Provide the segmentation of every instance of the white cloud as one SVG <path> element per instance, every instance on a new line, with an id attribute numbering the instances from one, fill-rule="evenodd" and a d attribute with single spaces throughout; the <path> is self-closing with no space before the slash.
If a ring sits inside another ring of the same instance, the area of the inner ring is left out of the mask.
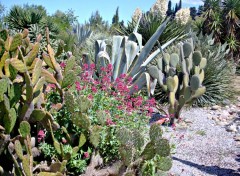
<path id="1" fill-rule="evenodd" d="M 203 5 L 204 4 L 202 0 L 182 0 L 183 6 L 196 6 Z M 179 0 L 171 0 L 173 5 L 176 3 L 179 3 Z"/>

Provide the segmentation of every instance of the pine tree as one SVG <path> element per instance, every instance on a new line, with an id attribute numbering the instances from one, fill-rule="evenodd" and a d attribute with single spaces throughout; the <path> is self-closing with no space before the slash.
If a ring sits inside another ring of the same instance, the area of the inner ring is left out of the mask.
<path id="1" fill-rule="evenodd" d="M 172 4 L 171 0 L 169 0 L 168 5 L 167 16 L 173 15 L 172 14 Z"/>
<path id="2" fill-rule="evenodd" d="M 179 3 L 178 9 L 179 11 L 182 7 L 182 0 L 180 0 Z"/>
<path id="3" fill-rule="evenodd" d="M 112 19 L 112 24 L 119 24 L 119 7 L 117 7 L 116 12 Z"/>
<path id="4" fill-rule="evenodd" d="M 174 13 L 175 15 L 178 10 L 178 4 L 176 2 Z"/>

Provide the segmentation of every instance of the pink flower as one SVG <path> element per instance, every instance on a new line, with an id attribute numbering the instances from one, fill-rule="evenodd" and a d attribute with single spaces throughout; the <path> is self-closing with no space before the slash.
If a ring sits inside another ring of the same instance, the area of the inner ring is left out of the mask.
<path id="1" fill-rule="evenodd" d="M 83 70 L 87 70 L 88 68 L 88 64 L 84 64 L 83 66 Z"/>
<path id="2" fill-rule="evenodd" d="M 49 87 L 55 89 L 56 87 L 56 85 L 54 84 L 48 84 Z"/>
<path id="3" fill-rule="evenodd" d="M 39 130 L 37 137 L 38 138 L 38 142 L 44 141 L 42 140 L 45 138 L 45 134 L 43 130 Z"/>
<path id="4" fill-rule="evenodd" d="M 108 64 L 107 69 L 107 71 L 110 71 L 108 72 L 112 71 L 113 67 L 112 64 Z"/>
<path id="5" fill-rule="evenodd" d="M 60 65 L 61 68 L 65 68 L 66 67 L 66 63 L 65 62 L 61 62 Z"/>
<path id="6" fill-rule="evenodd" d="M 107 126 L 111 126 L 117 124 L 111 120 L 112 119 L 107 118 L 106 123 Z"/>
<path id="7" fill-rule="evenodd" d="M 93 95 L 91 94 L 89 94 L 88 97 L 90 100 L 93 100 Z"/>
<path id="8" fill-rule="evenodd" d="M 149 106 L 154 106 L 156 104 L 156 100 L 153 98 L 152 98 L 149 100 L 146 101 L 149 103 Z"/>
<path id="9" fill-rule="evenodd" d="M 75 82 L 76 89 L 79 91 L 81 90 L 81 87 L 79 82 Z"/>
<path id="10" fill-rule="evenodd" d="M 93 93 L 96 93 L 98 91 L 96 87 L 92 87 L 91 89 Z"/>
<path id="11" fill-rule="evenodd" d="M 134 88 L 135 91 L 138 91 L 138 85 L 135 85 Z"/>
<path id="12" fill-rule="evenodd" d="M 84 154 L 83 158 L 86 159 L 90 157 L 88 152 L 84 152 L 83 156 Z"/>
<path id="13" fill-rule="evenodd" d="M 93 70 L 95 69 L 95 64 L 93 63 L 91 64 L 90 65 L 90 69 Z"/>
<path id="14" fill-rule="evenodd" d="M 63 136 L 62 138 L 62 143 L 65 144 L 67 143 L 67 141 Z"/>

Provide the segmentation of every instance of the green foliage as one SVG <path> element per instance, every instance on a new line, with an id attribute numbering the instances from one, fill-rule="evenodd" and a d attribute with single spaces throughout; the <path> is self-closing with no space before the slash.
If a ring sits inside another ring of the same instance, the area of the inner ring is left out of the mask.
<path id="1" fill-rule="evenodd" d="M 143 41 L 143 45 L 147 44 L 146 43 L 151 37 L 155 32 L 159 26 L 163 23 L 165 19 L 159 15 L 152 12 L 148 12 L 143 14 L 139 24 L 139 27 L 137 32 L 141 34 L 142 36 Z M 180 39 L 184 36 L 186 28 L 186 26 L 181 26 L 174 21 L 175 20 L 170 20 L 170 21 L 166 26 L 165 30 L 164 30 L 162 35 L 158 38 L 158 40 L 161 44 L 165 43 L 173 38 L 178 37 L 178 39 Z M 138 22 L 133 20 L 129 22 L 128 21 L 127 27 L 122 26 L 122 27 L 121 31 L 118 31 L 120 34 L 129 35 L 134 29 L 137 23 Z"/>
<path id="2" fill-rule="evenodd" d="M 204 2 L 204 12 L 202 16 L 204 17 L 204 21 L 201 30 L 205 36 L 205 34 L 209 35 L 213 33 L 215 41 L 215 44 L 219 42 L 223 44 L 226 42 L 227 43 L 230 50 L 230 52 L 233 56 L 233 58 L 229 58 L 227 59 L 232 59 L 236 62 L 238 62 L 239 58 L 240 37 L 239 33 L 236 31 L 239 31 L 239 26 L 238 22 L 240 17 L 240 1 L 232 0 L 216 1 L 210 0 L 208 0 Z"/>

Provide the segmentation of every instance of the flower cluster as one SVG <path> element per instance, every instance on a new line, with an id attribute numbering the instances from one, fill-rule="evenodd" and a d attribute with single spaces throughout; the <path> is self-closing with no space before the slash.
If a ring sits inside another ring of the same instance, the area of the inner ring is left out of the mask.
<path id="1" fill-rule="evenodd" d="M 177 12 L 175 16 L 175 20 L 179 23 L 183 25 L 184 25 L 188 22 L 190 15 L 190 9 L 188 8 L 183 8 L 178 11 Z"/>
<path id="2" fill-rule="evenodd" d="M 139 18 L 142 14 L 142 12 L 140 8 L 136 8 L 136 9 L 133 14 L 132 17 L 132 18 L 134 21 L 138 21 Z"/>
<path id="3" fill-rule="evenodd" d="M 165 0 L 157 0 L 153 5 L 150 10 L 152 12 L 156 14 L 158 14 L 162 17 L 164 17 L 162 18 L 166 17 L 167 7 L 167 1 Z"/>

